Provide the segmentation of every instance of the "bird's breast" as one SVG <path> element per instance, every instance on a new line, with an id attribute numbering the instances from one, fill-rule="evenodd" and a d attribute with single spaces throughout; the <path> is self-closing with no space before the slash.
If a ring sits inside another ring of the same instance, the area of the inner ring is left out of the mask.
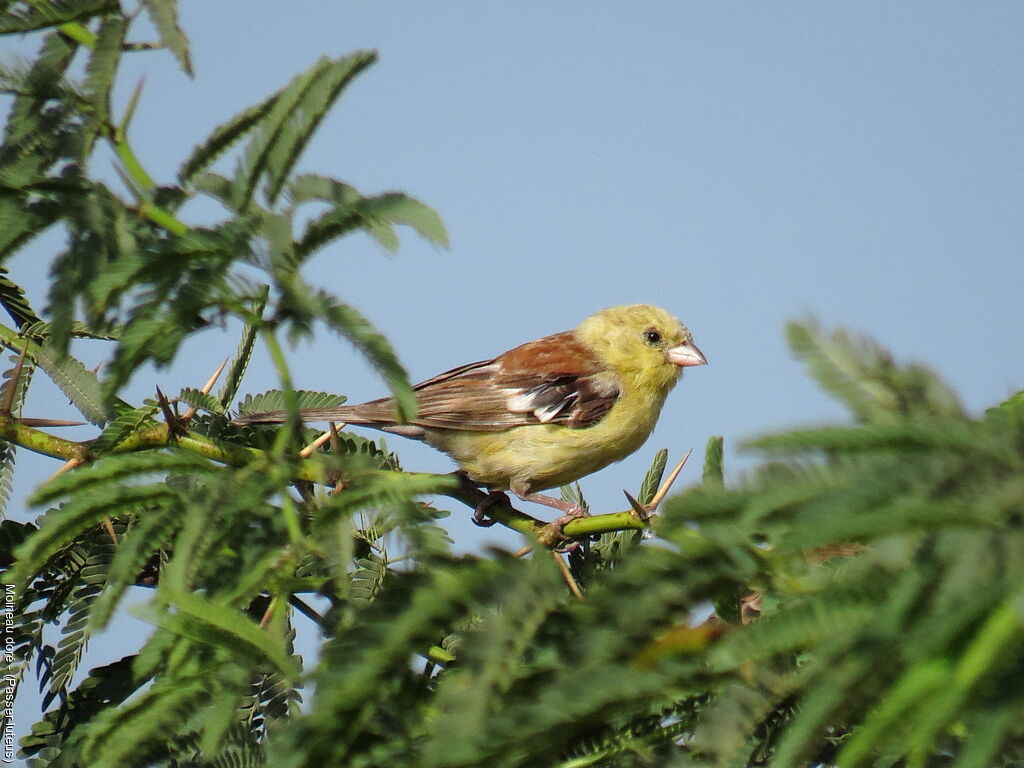
<path id="1" fill-rule="evenodd" d="M 427 442 L 448 453 L 475 482 L 497 489 L 513 488 L 524 493 L 535 492 L 567 484 L 596 471 L 633 453 L 646 441 L 654 427 L 667 393 L 644 394 L 627 391 L 598 423 L 584 428 L 545 424 L 518 427 L 498 432 L 476 432 L 452 430 L 439 430 L 428 433 Z"/>

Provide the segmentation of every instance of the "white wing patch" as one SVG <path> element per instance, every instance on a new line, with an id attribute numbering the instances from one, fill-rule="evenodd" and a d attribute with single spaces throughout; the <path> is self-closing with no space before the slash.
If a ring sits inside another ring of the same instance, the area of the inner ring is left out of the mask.
<path id="1" fill-rule="evenodd" d="M 533 412 L 537 419 L 542 423 L 546 423 L 554 419 L 569 407 L 578 397 L 578 393 L 574 393 L 556 403 L 540 408 L 535 409 Z"/>
<path id="2" fill-rule="evenodd" d="M 512 390 L 515 394 L 511 395 L 506 402 L 508 410 L 514 413 L 532 413 L 542 423 L 549 423 L 574 405 L 579 400 L 579 393 L 574 390 L 552 400 L 552 395 L 556 394 L 555 389 L 548 384 L 543 384 L 528 390 Z"/>
<path id="3" fill-rule="evenodd" d="M 510 390 L 516 393 L 507 399 L 507 406 L 508 410 L 514 413 L 527 413 L 533 411 L 533 398 L 530 393 L 522 390 Z"/>

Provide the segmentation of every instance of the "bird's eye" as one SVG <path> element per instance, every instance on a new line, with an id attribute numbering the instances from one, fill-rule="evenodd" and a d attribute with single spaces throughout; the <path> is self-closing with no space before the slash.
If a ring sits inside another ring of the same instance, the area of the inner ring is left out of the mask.
<path id="1" fill-rule="evenodd" d="M 652 346 L 660 343 L 662 339 L 661 333 L 654 329 L 648 329 L 644 334 L 645 341 Z"/>

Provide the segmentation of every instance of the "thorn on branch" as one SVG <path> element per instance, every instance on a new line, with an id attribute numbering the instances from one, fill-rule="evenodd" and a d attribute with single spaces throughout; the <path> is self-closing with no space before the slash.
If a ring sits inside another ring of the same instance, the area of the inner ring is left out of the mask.
<path id="1" fill-rule="evenodd" d="M 25 338 L 25 343 L 20 352 L 14 368 L 9 379 L 5 384 L 4 398 L 1 406 L 0 404 L 0 413 L 7 415 L 11 414 L 18 386 L 23 369 L 24 363 L 27 353 L 29 343 L 29 339 Z"/>
<path id="2" fill-rule="evenodd" d="M 653 517 L 657 508 L 667 495 L 692 453 L 692 448 L 677 464 L 660 486 L 648 504 L 642 506 L 628 491 L 623 491 L 633 511 L 640 520 L 646 521 Z"/>
<path id="3" fill-rule="evenodd" d="M 48 483 L 58 477 L 67 472 L 76 468 L 84 463 L 83 459 L 76 457 L 69 460 L 54 472 L 45 482 Z"/>
<path id="4" fill-rule="evenodd" d="M 299 457 L 304 459 L 309 457 L 318 449 L 332 438 L 332 434 L 331 431 L 325 431 L 314 440 L 299 451 Z"/>
<path id="5" fill-rule="evenodd" d="M 681 472 L 683 468 L 692 454 L 693 449 L 690 449 L 682 459 L 677 464 L 669 475 L 661 485 L 647 506 L 652 514 L 657 507 L 664 499 Z"/>
<path id="6" fill-rule="evenodd" d="M 199 390 L 204 394 L 209 394 L 212 390 L 223 371 L 228 363 L 228 359 L 226 358 L 208 380 L 204 386 Z M 191 406 L 180 418 L 182 425 L 187 425 L 190 420 L 194 417 L 198 410 L 196 406 Z"/>
<path id="7" fill-rule="evenodd" d="M 175 436 L 182 437 L 188 434 L 185 426 L 174 412 L 170 402 L 160 389 L 156 386 L 157 399 L 166 422 L 169 434 Z"/>
<path id="8" fill-rule="evenodd" d="M 107 515 L 102 520 L 104 528 L 108 534 L 114 544 L 117 545 L 119 542 L 116 532 L 113 527 L 111 520 Z"/>
<path id="9" fill-rule="evenodd" d="M 17 422 L 27 427 L 54 427 L 83 426 L 86 422 L 66 420 L 39 418 L 18 418 Z"/>

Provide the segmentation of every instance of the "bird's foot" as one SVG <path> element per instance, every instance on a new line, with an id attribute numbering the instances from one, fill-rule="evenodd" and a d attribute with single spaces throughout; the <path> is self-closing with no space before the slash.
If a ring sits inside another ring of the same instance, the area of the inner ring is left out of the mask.
<path id="1" fill-rule="evenodd" d="M 589 510 L 581 506 L 565 500 L 540 494 L 524 494 L 513 491 L 518 498 L 522 500 L 541 504 L 561 511 L 563 514 L 546 526 L 551 531 L 553 540 L 571 541 L 571 537 L 565 535 L 564 530 L 565 525 L 578 518 L 590 516 Z M 568 551 L 578 545 L 574 543 L 567 547 L 560 549 L 559 551 Z"/>
<path id="2" fill-rule="evenodd" d="M 489 527 L 494 525 L 497 521 L 487 515 L 488 510 L 502 499 L 507 500 L 507 498 L 503 492 L 499 491 L 489 491 L 484 499 L 475 508 L 472 518 L 473 523 L 481 527 Z"/>
<path id="3" fill-rule="evenodd" d="M 588 510 L 573 504 L 573 508 L 557 518 L 548 525 L 556 536 L 571 543 L 564 547 L 557 549 L 558 552 L 569 552 L 579 548 L 580 543 L 565 535 L 564 530 L 565 525 L 579 518 L 591 516 Z"/>

